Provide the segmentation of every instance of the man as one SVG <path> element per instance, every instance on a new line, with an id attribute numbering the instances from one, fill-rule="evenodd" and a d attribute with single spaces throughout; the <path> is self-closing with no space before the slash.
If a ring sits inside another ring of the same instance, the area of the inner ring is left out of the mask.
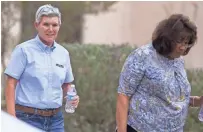
<path id="1" fill-rule="evenodd" d="M 6 89 L 5 91 L 7 108 L 8 113 L 38 128 L 46 131 L 63 132 L 64 130 L 64 121 L 61 109 L 63 98 L 64 93 L 66 93 L 71 83 L 74 79 L 70 62 L 69 53 L 66 49 L 55 42 L 61 25 L 61 14 L 57 8 L 50 5 L 43 5 L 38 9 L 36 13 L 34 25 L 38 33 L 38 34 L 35 38 L 22 43 L 22 44 L 17 45 L 12 54 L 10 62 L 5 71 L 6 76 L 7 74 Z M 72 103 L 76 108 L 80 98 L 76 96 Z"/>

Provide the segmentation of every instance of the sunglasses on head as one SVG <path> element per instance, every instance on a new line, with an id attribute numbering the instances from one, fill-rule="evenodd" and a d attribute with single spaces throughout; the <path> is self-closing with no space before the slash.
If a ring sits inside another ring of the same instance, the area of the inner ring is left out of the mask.
<path id="1" fill-rule="evenodd" d="M 42 7 L 37 14 L 37 19 L 39 15 L 39 14 L 43 12 L 50 12 L 48 11 L 53 10 L 51 11 L 56 13 L 60 11 L 56 8 L 44 7 Z"/>

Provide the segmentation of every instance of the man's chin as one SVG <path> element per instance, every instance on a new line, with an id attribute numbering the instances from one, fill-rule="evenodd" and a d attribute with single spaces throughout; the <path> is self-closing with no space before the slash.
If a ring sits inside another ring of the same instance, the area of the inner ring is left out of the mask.
<path id="1" fill-rule="evenodd" d="M 51 39 L 47 39 L 47 43 L 51 44 L 55 41 L 52 37 Z"/>
<path id="2" fill-rule="evenodd" d="M 47 45 L 52 45 L 54 43 L 55 39 L 55 37 L 39 37 L 42 42 Z"/>
<path id="3" fill-rule="evenodd" d="M 47 45 L 52 45 L 54 42 L 54 40 L 44 40 L 43 43 L 45 43 Z"/>

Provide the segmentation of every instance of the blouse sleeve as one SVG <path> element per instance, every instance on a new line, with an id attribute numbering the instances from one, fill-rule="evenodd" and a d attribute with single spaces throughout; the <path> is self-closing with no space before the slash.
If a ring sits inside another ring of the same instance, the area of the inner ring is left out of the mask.
<path id="1" fill-rule="evenodd" d="M 139 50 L 135 50 L 135 51 L 131 53 L 128 57 L 125 62 L 122 70 L 120 76 L 119 80 L 118 93 L 120 93 L 125 95 L 130 96 L 135 92 L 139 85 L 144 75 L 144 58 L 141 51 Z"/>

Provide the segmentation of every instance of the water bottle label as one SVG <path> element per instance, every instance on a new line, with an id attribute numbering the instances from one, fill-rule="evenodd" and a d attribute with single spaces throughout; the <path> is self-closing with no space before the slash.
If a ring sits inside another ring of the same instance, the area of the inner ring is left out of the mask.
<path id="1" fill-rule="evenodd" d="M 73 100 L 74 96 L 70 95 L 68 95 L 67 98 L 69 100 Z"/>
<path id="2" fill-rule="evenodd" d="M 76 97 L 76 93 L 74 92 L 68 92 L 67 94 L 67 98 L 68 100 L 72 100 L 74 97 L 75 95 Z"/>

